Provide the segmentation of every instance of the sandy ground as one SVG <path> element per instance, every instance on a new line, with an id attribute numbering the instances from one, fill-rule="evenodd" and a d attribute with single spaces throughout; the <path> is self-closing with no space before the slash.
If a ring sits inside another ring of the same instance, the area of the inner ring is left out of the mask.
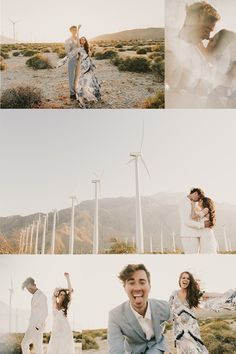
<path id="1" fill-rule="evenodd" d="M 93 105 L 91 108 L 136 108 L 147 98 L 151 96 L 158 90 L 163 90 L 163 84 L 158 83 L 157 77 L 152 73 L 141 73 L 119 72 L 117 68 L 111 64 L 109 60 L 94 60 L 96 67 L 96 74 L 101 84 L 102 92 L 102 101 Z M 67 64 L 57 69 L 43 70 L 34 70 L 24 65 L 28 58 L 24 57 L 16 57 L 12 56 L 5 60 L 8 69 L 1 71 L 1 87 L 2 91 L 22 84 L 33 85 L 41 89 L 44 97 L 41 108 L 79 108 L 78 104 L 74 101 L 70 101 L 69 96 L 67 72 Z M 58 59 L 57 54 L 53 53 L 45 53 L 54 65 Z"/>
<path id="2" fill-rule="evenodd" d="M 82 354 L 82 345 L 77 343 L 76 342 L 74 349 L 75 349 L 74 354 Z M 46 344 L 44 344 L 44 354 L 47 354 L 47 349 L 48 345 Z M 34 354 L 33 350 L 30 354 Z"/>

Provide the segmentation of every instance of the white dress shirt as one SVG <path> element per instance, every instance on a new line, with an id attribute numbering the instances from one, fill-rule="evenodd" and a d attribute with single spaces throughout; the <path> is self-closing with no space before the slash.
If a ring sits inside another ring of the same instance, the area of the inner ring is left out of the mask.
<path id="1" fill-rule="evenodd" d="M 31 302 L 31 313 L 29 322 L 30 326 L 32 326 L 41 330 L 44 328 L 45 322 L 48 314 L 47 299 L 46 297 L 41 290 L 37 289 L 35 293 L 33 294 Z"/>
<path id="2" fill-rule="evenodd" d="M 151 310 L 148 302 L 148 306 L 144 317 L 134 310 L 130 303 L 130 307 L 132 311 L 137 319 L 142 329 L 146 336 L 147 340 L 149 340 L 153 337 L 154 337 L 153 325 L 152 321 Z"/>
<path id="3" fill-rule="evenodd" d="M 200 237 L 199 231 L 200 229 L 204 229 L 204 220 L 198 221 L 196 221 L 192 220 L 191 215 L 191 210 L 192 212 L 191 206 L 191 202 L 189 198 L 185 197 L 182 201 L 179 207 L 180 216 L 181 220 L 181 230 L 180 237 Z"/>

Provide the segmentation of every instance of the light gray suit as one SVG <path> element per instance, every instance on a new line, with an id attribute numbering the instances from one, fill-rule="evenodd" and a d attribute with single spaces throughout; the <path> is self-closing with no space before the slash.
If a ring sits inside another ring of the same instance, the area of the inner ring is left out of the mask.
<path id="1" fill-rule="evenodd" d="M 66 53 L 69 58 L 68 63 L 68 74 L 69 84 L 70 94 L 72 95 L 76 93 L 75 90 L 75 79 L 76 77 L 77 59 L 78 56 L 76 52 L 75 55 L 70 55 L 77 47 L 77 42 L 74 41 L 72 37 L 71 37 L 65 41 L 65 49 Z"/>
<path id="2" fill-rule="evenodd" d="M 127 353 L 132 354 L 157 354 L 162 353 L 167 350 L 164 338 L 162 332 L 161 324 L 170 318 L 170 308 L 168 302 L 154 299 L 149 299 L 148 301 L 150 306 L 153 326 L 154 333 L 154 337 L 149 340 L 148 341 L 137 319 L 131 309 L 129 301 L 123 303 L 114 309 L 110 311 L 109 315 L 108 332 L 109 354 L 123 354 Z"/>

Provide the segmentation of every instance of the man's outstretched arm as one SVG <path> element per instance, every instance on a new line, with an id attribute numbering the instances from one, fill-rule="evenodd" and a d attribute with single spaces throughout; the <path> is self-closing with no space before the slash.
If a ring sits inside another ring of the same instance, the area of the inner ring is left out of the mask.
<path id="1" fill-rule="evenodd" d="M 124 341 L 124 337 L 119 326 L 115 320 L 114 315 L 111 311 L 109 314 L 108 329 L 108 340 L 109 350 L 109 354 L 125 354 Z"/>

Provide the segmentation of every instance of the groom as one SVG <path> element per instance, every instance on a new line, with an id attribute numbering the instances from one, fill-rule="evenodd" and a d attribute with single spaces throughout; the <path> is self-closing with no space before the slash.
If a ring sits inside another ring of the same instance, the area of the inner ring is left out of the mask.
<path id="1" fill-rule="evenodd" d="M 192 188 L 188 196 L 183 199 L 180 206 L 181 230 L 180 236 L 182 243 L 183 249 L 185 254 L 199 253 L 200 241 L 200 230 L 211 226 L 209 221 L 195 221 L 191 218 L 192 210 L 192 202 L 198 202 L 205 197 L 204 191 L 199 188 Z"/>
<path id="2" fill-rule="evenodd" d="M 22 353 L 27 354 L 29 353 L 29 345 L 33 343 L 35 351 L 35 354 L 43 354 L 43 345 L 42 347 L 43 339 L 43 331 L 48 313 L 47 303 L 47 299 L 41 290 L 38 289 L 33 278 L 29 277 L 24 281 L 22 285 L 22 289 L 27 288 L 28 292 L 32 294 L 31 307 L 31 312 L 28 329 L 25 334 L 21 343 Z"/>
<path id="3" fill-rule="evenodd" d="M 76 48 L 77 48 L 78 40 L 78 30 L 77 26 L 71 26 L 69 30 L 70 30 L 71 36 L 65 42 L 65 50 L 68 57 L 69 55 L 68 66 L 68 77 L 69 81 L 70 99 L 76 99 L 75 84 L 76 73 L 77 65 L 77 53 L 71 56 L 71 52 Z"/>
<path id="4" fill-rule="evenodd" d="M 167 350 L 164 338 L 162 333 L 164 322 L 170 318 L 170 309 L 167 302 L 154 299 L 149 299 L 150 286 L 150 274 L 143 264 L 129 264 L 120 272 L 119 277 L 123 284 L 125 290 L 128 296 L 129 300 L 110 311 L 109 315 L 108 332 L 109 354 L 123 354 L 127 353 L 140 354 L 160 354 Z"/>

